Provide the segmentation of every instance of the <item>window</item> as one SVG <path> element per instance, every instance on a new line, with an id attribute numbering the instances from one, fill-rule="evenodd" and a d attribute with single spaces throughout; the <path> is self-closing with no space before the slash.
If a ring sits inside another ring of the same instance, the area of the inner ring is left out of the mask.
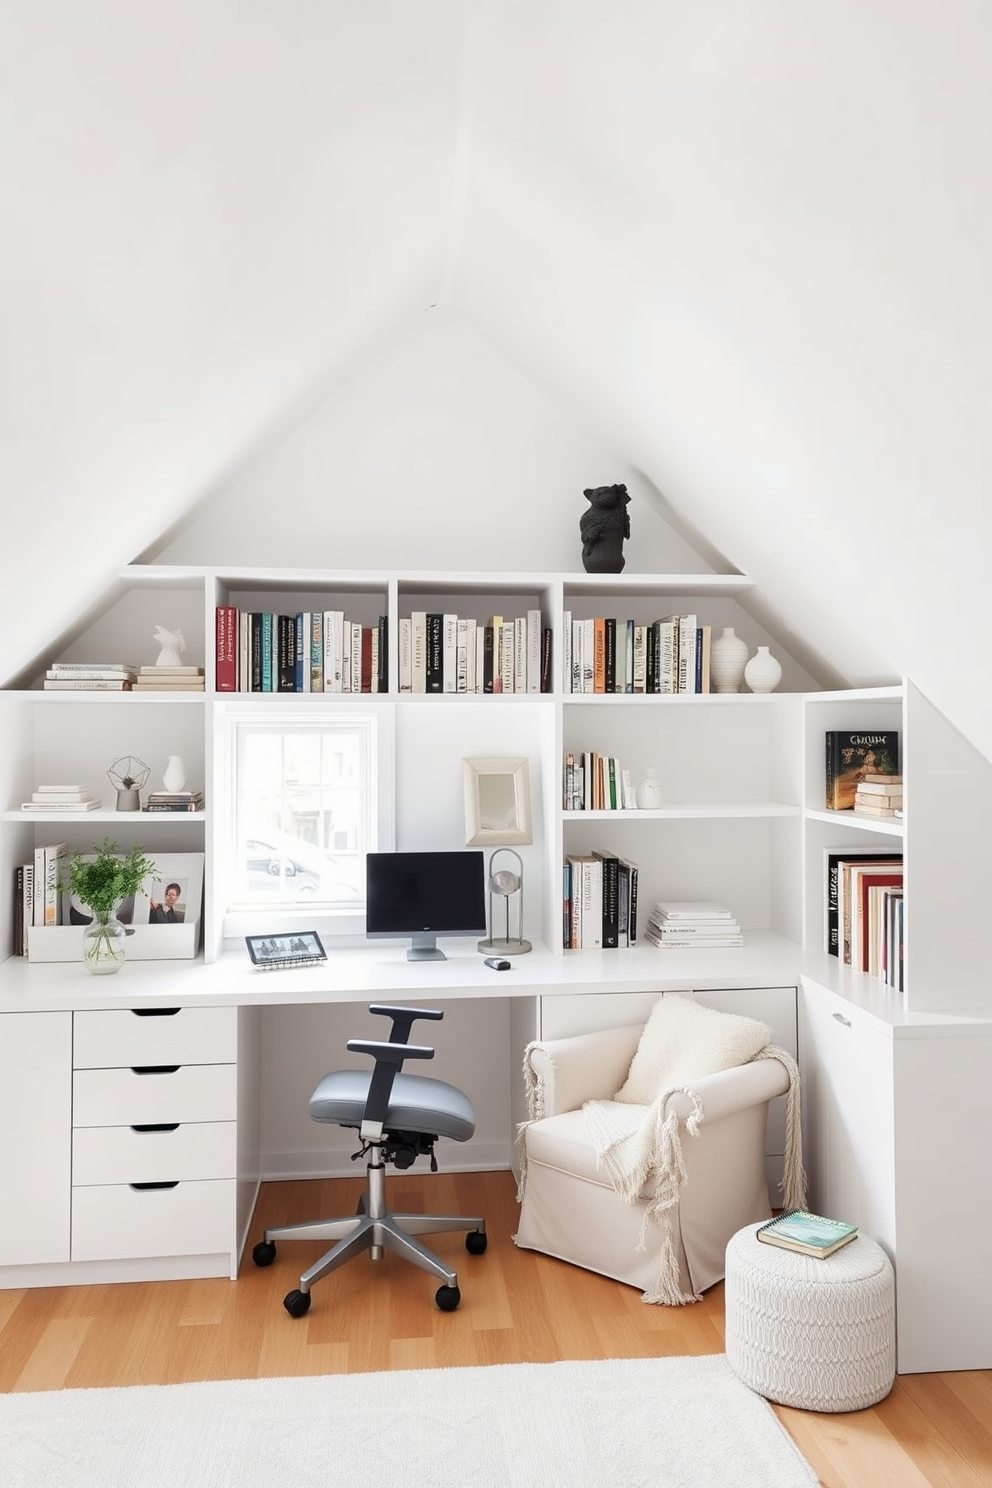
<path id="1" fill-rule="evenodd" d="M 389 814 L 391 763 L 382 742 L 389 731 L 378 711 L 316 708 L 299 711 L 296 707 L 261 714 L 231 711 L 228 738 L 231 787 L 226 831 L 226 899 L 230 934 L 294 912 L 325 916 L 365 916 L 365 853 L 379 849 L 391 829 Z"/>

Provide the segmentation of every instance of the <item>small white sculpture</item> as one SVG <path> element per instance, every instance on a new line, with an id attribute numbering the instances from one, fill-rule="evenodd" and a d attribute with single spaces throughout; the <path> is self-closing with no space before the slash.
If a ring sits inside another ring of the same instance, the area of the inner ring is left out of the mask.
<path id="1" fill-rule="evenodd" d="M 186 645 L 183 633 L 180 629 L 170 631 L 161 626 L 157 626 L 154 634 L 154 638 L 162 648 L 156 660 L 155 666 L 168 667 L 177 667 L 182 665 L 181 656 L 185 651 Z"/>

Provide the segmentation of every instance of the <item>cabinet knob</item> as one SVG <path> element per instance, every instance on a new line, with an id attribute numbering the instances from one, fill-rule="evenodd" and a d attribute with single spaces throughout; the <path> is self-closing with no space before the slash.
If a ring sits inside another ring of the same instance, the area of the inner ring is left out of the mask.
<path id="1" fill-rule="evenodd" d="M 850 1020 L 838 1012 L 834 1012 L 832 1015 L 833 1019 L 845 1027 L 851 1027 L 852 1025 Z"/>

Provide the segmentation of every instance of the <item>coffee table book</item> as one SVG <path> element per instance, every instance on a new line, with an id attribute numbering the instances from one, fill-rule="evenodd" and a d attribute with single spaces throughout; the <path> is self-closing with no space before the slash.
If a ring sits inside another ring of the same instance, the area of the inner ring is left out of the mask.
<path id="1" fill-rule="evenodd" d="M 763 1243 L 820 1258 L 827 1257 L 858 1237 L 858 1226 L 800 1210 L 793 1210 L 768 1221 L 757 1230 L 757 1239 Z"/>

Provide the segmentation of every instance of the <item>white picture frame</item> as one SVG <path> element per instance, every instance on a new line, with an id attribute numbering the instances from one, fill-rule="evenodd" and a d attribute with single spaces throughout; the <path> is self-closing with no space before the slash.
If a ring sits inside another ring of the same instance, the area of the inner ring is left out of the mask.
<path id="1" fill-rule="evenodd" d="M 514 846 L 530 844 L 533 840 L 529 778 L 529 762 L 527 757 L 471 757 L 463 759 L 463 776 L 466 846 Z"/>
<path id="2" fill-rule="evenodd" d="M 166 929 L 172 924 L 196 923 L 201 917 L 204 868 L 204 855 L 200 853 L 179 853 L 175 854 L 150 854 L 156 868 L 155 874 L 145 881 L 140 894 L 135 896 L 133 924 L 138 925 L 158 925 Z M 175 921 L 165 922 L 158 907 L 164 910 L 169 898 L 169 885 L 178 885 L 179 893 L 166 912 L 176 915 Z"/>

